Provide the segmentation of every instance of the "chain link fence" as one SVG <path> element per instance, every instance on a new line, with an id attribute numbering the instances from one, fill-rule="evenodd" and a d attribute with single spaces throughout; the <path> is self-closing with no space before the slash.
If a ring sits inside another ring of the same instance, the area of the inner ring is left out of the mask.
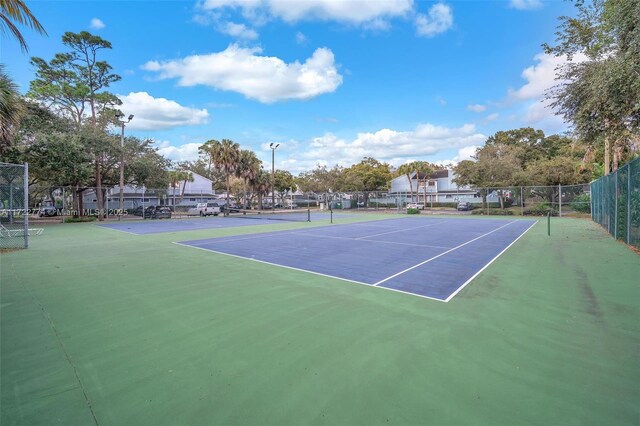
<path id="1" fill-rule="evenodd" d="M 227 203 L 226 194 L 210 190 L 184 191 L 180 188 L 151 189 L 144 187 L 127 187 L 123 193 L 123 207 L 120 207 L 119 187 L 102 188 L 102 209 L 98 205 L 97 188 L 77 187 L 40 187 L 35 185 L 30 188 L 29 204 L 33 221 L 64 222 L 96 220 L 99 214 L 109 220 L 183 219 L 211 214 L 203 211 L 204 206 L 216 205 L 223 215 L 227 209 L 232 215 L 239 209 L 266 210 L 284 210 L 307 209 L 322 211 L 329 210 L 364 213 L 392 213 L 405 214 L 412 207 L 422 213 L 445 214 L 519 215 L 562 216 L 589 215 L 591 207 L 588 184 L 578 185 L 539 186 L 496 188 L 479 188 L 454 191 L 410 193 L 381 191 L 353 192 L 288 192 L 276 194 L 273 204 L 271 193 L 258 194 L 249 190 L 231 194 Z"/>
<path id="2" fill-rule="evenodd" d="M 614 172 L 591 183 L 592 201 L 592 219 L 604 227 L 615 238 L 640 249 L 640 156 Z"/>
<path id="3" fill-rule="evenodd" d="M 21 165 L 5 163 L 0 163 L 0 249 L 16 249 L 28 247 L 29 231 L 29 213 L 27 201 L 28 195 L 28 169 L 27 165 Z"/>

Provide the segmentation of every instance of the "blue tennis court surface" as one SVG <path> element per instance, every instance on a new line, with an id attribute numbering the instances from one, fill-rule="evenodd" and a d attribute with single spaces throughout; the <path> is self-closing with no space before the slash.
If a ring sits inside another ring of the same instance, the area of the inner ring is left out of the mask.
<path id="1" fill-rule="evenodd" d="M 452 219 L 443 218 L 401 218 L 351 224 L 325 226 L 308 229 L 206 239 L 182 242 L 178 244 L 282 266 L 438 300 L 448 301 L 480 272 L 537 222 L 532 220 Z"/>
<path id="2" fill-rule="evenodd" d="M 307 211 L 302 209 L 293 213 L 285 213 L 273 219 L 269 219 L 267 214 L 259 216 L 240 216 L 196 218 L 164 220 L 151 219 L 103 224 L 99 225 L 107 228 L 139 235 L 173 232 L 178 232 L 205 229 L 251 226 L 267 224 L 274 224 L 278 220 L 290 220 L 303 222 L 307 220 Z M 330 219 L 330 213 L 312 212 L 311 217 L 313 221 L 326 220 Z M 343 218 L 349 215 L 339 215 Z"/>

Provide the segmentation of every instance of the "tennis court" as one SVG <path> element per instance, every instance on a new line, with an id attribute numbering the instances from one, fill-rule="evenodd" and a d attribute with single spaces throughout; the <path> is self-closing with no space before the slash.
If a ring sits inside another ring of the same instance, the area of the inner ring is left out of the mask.
<path id="1" fill-rule="evenodd" d="M 545 222 L 529 228 L 531 221 L 493 218 L 366 216 L 352 214 L 338 224 L 261 221 L 261 226 L 215 228 L 138 236 L 90 224 L 45 225 L 45 233 L 32 239 L 30 249 L 0 254 L 1 425 L 129 425 L 170 426 L 192 424 L 295 425 L 320 424 L 379 425 L 397 424 L 480 425 L 600 424 L 637 425 L 640 414 L 639 394 L 638 255 L 609 236 L 600 226 L 588 220 L 552 218 L 550 237 Z M 424 275 L 424 282 L 435 282 L 468 267 L 484 251 L 494 252 L 465 273 L 473 275 L 523 232 L 522 236 L 448 303 L 370 288 L 375 282 L 458 246 L 467 244 L 400 275 Z M 173 244 L 209 238 L 215 251 L 255 247 L 254 255 L 281 251 L 280 266 Z M 286 266 L 287 256 L 324 264 L 315 274 Z M 340 273 L 369 285 L 354 285 L 324 275 Z M 208 223 L 225 222 L 224 218 L 206 218 Z M 147 221 L 162 227 L 173 221 Z"/>
<path id="2" fill-rule="evenodd" d="M 255 211 L 248 214 L 233 214 L 227 217 L 221 216 L 216 217 L 163 220 L 153 220 L 127 221 L 103 224 L 99 226 L 132 234 L 141 235 L 209 229 L 273 224 L 273 221 L 287 221 L 300 222 L 330 220 L 331 214 L 327 212 L 310 212 L 306 210 L 292 210 L 294 211 L 266 212 Z M 349 216 L 343 214 L 333 215 L 342 218 Z"/>
<path id="3" fill-rule="evenodd" d="M 246 235 L 186 241 L 178 243 L 182 245 L 332 277 L 353 282 L 448 302 L 479 273 L 537 222 L 530 220 L 506 220 L 423 218 L 403 218 L 386 220 Z"/>

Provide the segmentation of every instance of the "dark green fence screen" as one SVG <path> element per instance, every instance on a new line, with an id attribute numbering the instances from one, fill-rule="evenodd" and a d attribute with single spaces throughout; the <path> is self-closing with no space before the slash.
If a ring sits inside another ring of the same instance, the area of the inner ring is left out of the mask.
<path id="1" fill-rule="evenodd" d="M 640 156 L 614 172 L 591 183 L 592 219 L 607 229 L 610 234 L 632 246 L 640 248 Z"/>

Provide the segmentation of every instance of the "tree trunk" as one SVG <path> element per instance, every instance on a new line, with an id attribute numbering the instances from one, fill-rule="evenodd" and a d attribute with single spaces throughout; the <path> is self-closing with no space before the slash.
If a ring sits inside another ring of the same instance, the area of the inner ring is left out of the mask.
<path id="1" fill-rule="evenodd" d="M 604 174 L 605 176 L 609 174 L 610 172 L 610 146 L 609 137 L 605 136 L 604 157 Z"/>
<path id="2" fill-rule="evenodd" d="M 96 168 L 95 175 L 96 183 L 96 187 L 94 189 L 96 196 L 97 202 L 98 218 L 99 222 L 104 220 L 103 212 L 104 208 L 104 200 L 102 190 L 102 183 L 101 164 L 101 160 L 97 159 L 95 164 Z"/>
<path id="3" fill-rule="evenodd" d="M 612 171 L 614 172 L 618 170 L 619 163 L 622 159 L 622 154 L 623 148 L 619 141 L 614 142 L 613 153 L 613 166 Z"/>
<path id="4" fill-rule="evenodd" d="M 408 180 L 409 186 L 410 198 L 410 202 L 413 202 L 413 196 L 412 181 L 409 173 L 407 173 L 406 176 Z"/>

